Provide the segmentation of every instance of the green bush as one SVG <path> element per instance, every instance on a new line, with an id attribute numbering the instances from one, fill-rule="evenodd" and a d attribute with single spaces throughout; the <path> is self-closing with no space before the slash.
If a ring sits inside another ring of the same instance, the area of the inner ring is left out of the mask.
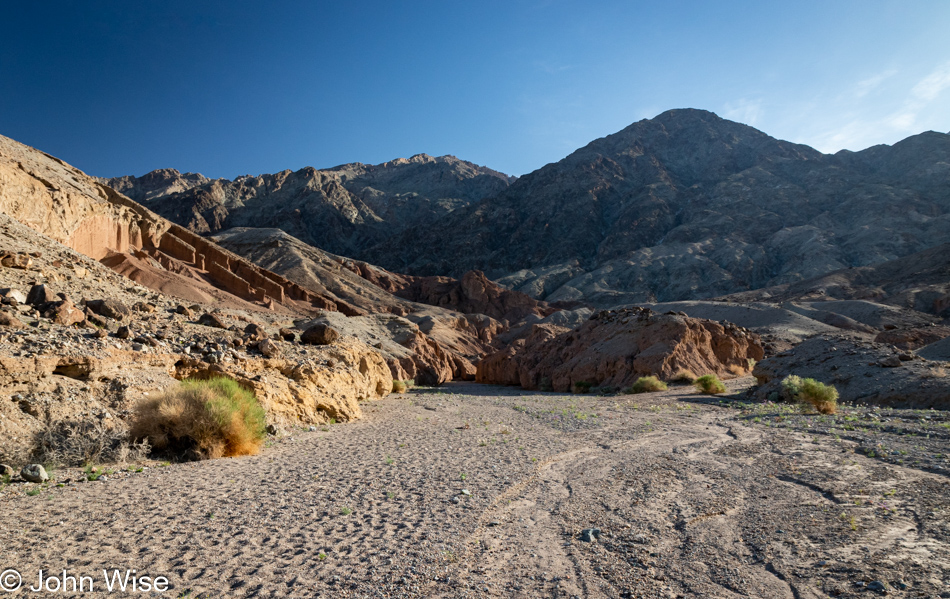
<path id="1" fill-rule="evenodd" d="M 406 393 L 409 387 L 409 382 L 401 380 L 393 380 L 392 393 L 400 393 L 398 394 Z"/>
<path id="2" fill-rule="evenodd" d="M 797 402 L 799 397 L 803 381 L 798 375 L 790 375 L 783 379 L 780 384 L 781 388 L 780 395 L 783 400 L 789 402 Z"/>
<path id="3" fill-rule="evenodd" d="M 624 392 L 633 394 L 651 392 L 662 391 L 667 390 L 668 386 L 665 382 L 661 381 L 654 376 L 639 377 L 632 386 Z"/>
<path id="4" fill-rule="evenodd" d="M 580 394 L 591 392 L 590 391 L 593 386 L 591 382 L 582 381 L 578 381 L 573 384 L 573 392 Z"/>
<path id="5" fill-rule="evenodd" d="M 803 379 L 795 375 L 788 375 L 781 383 L 781 395 L 784 400 L 799 403 L 804 407 L 810 407 L 823 414 L 834 414 L 837 410 L 838 393 L 835 387 L 831 385 L 826 385 L 811 378 Z"/>
<path id="6" fill-rule="evenodd" d="M 723 393 L 727 390 L 725 386 L 715 374 L 707 374 L 697 378 L 694 382 L 694 385 L 702 392 L 708 394 L 716 394 Z"/>
<path id="7" fill-rule="evenodd" d="M 207 459 L 227 456 L 250 455 L 258 453 L 265 439 L 265 413 L 253 393 L 243 388 L 233 379 L 220 377 L 206 380 L 189 379 L 160 396 L 144 400 L 137 406 L 131 429 L 131 438 L 148 440 L 154 450 L 183 458 Z"/>

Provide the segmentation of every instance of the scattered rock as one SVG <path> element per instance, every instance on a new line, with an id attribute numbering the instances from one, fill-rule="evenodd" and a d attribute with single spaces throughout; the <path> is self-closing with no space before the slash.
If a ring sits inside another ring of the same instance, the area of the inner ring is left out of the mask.
<path id="1" fill-rule="evenodd" d="M 268 424 L 266 427 L 266 432 L 270 435 L 275 437 L 278 433 L 278 428 L 276 425 L 272 424 Z"/>
<path id="2" fill-rule="evenodd" d="M 296 340 L 296 333 L 290 329 L 280 328 L 278 334 L 284 341 L 292 342 Z"/>
<path id="3" fill-rule="evenodd" d="M 39 464 L 31 464 L 26 466 L 21 470 L 20 475 L 25 481 L 36 483 L 40 483 L 48 481 L 49 477 L 43 466 Z"/>
<path id="4" fill-rule="evenodd" d="M 304 343 L 318 345 L 327 345 L 331 344 L 339 338 L 339 332 L 325 323 L 317 323 L 309 328 L 301 334 L 301 341 Z"/>
<path id="5" fill-rule="evenodd" d="M 22 291 L 15 289 L 9 288 L 0 289 L 0 297 L 6 298 L 11 300 L 18 304 L 23 304 L 27 303 L 27 297 Z"/>
<path id="6" fill-rule="evenodd" d="M 85 313 L 79 309 L 67 298 L 60 302 L 55 303 L 44 315 L 55 323 L 67 326 L 82 323 L 85 319 Z"/>
<path id="7" fill-rule="evenodd" d="M 0 463 L 0 477 L 12 477 L 15 473 L 14 469 L 10 465 Z"/>
<path id="8" fill-rule="evenodd" d="M 129 339 L 133 336 L 129 326 L 120 326 L 116 332 L 116 337 L 123 339 Z"/>
<path id="9" fill-rule="evenodd" d="M 179 304 L 174 311 L 178 314 L 186 316 L 189 319 L 193 319 L 194 315 L 191 309 L 183 305 Z"/>
<path id="10" fill-rule="evenodd" d="M 132 307 L 133 310 L 146 313 L 154 313 L 158 307 L 155 304 L 144 302 L 136 302 Z"/>

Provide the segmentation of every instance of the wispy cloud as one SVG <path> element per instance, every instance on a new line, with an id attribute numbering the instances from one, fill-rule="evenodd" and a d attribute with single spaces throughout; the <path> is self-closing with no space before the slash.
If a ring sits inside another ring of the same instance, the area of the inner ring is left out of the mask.
<path id="1" fill-rule="evenodd" d="M 728 103 L 723 107 L 723 116 L 728 119 L 749 125 L 755 126 L 764 114 L 764 110 L 762 105 L 762 101 L 758 99 L 753 100 L 746 98 L 742 98 L 737 101 Z"/>
<path id="2" fill-rule="evenodd" d="M 923 79 L 913 86 L 900 109 L 886 118 L 884 124 L 900 132 L 910 132 L 914 130 L 919 113 L 926 108 L 940 96 L 945 89 L 950 88 L 950 61 L 939 66 Z"/>
<path id="3" fill-rule="evenodd" d="M 897 74 L 897 69 L 889 69 L 861 81 L 856 84 L 855 93 L 856 97 L 861 98 L 877 88 L 887 79 Z"/>

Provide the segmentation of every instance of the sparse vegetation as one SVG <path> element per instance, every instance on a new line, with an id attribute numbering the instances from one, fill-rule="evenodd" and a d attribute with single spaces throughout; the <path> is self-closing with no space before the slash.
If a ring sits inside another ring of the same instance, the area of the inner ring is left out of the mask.
<path id="1" fill-rule="evenodd" d="M 632 386 L 625 390 L 625 393 L 634 394 L 661 391 L 667 390 L 668 386 L 665 382 L 661 381 L 655 376 L 639 377 Z"/>
<path id="2" fill-rule="evenodd" d="M 183 459 L 208 459 L 228 456 L 251 455 L 258 453 L 266 437 L 264 411 L 253 394 L 231 379 L 221 377 L 207 380 L 186 379 L 177 387 L 157 397 L 145 400 L 137 406 L 131 432 L 133 439 L 147 439 L 154 449 Z"/>
<path id="3" fill-rule="evenodd" d="M 805 409 L 813 409 L 822 414 L 836 414 L 838 393 L 834 386 L 824 384 L 811 378 L 804 378 L 794 375 L 790 375 L 781 381 L 781 396 L 783 400 L 798 403 Z"/>
<path id="4" fill-rule="evenodd" d="M 392 392 L 401 394 L 407 392 L 409 388 L 412 381 L 406 380 L 393 380 Z"/>
<path id="5" fill-rule="evenodd" d="M 726 392 L 726 387 L 718 377 L 714 374 L 707 374 L 697 378 L 694 382 L 694 384 L 702 393 L 711 394 L 718 394 Z"/>

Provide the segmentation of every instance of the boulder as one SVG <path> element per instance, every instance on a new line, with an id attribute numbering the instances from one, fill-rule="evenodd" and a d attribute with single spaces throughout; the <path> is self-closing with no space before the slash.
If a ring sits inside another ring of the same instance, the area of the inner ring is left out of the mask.
<path id="1" fill-rule="evenodd" d="M 15 328 L 25 328 L 26 325 L 21 321 L 12 315 L 6 312 L 0 312 L 0 326 Z"/>
<path id="2" fill-rule="evenodd" d="M 268 336 L 266 332 L 262 326 L 256 323 L 249 323 L 244 329 L 244 333 L 246 337 L 253 341 L 259 341 L 267 338 Z"/>
<path id="3" fill-rule="evenodd" d="M 86 306 L 95 313 L 102 316 L 116 320 L 121 320 L 130 318 L 132 313 L 130 309 L 122 303 L 114 299 L 109 298 L 100 300 L 91 300 L 86 302 Z"/>
<path id="4" fill-rule="evenodd" d="M 301 342 L 316 345 L 327 345 L 331 344 L 339 338 L 339 332 L 328 324 L 322 323 L 317 323 L 305 330 L 301 335 Z"/>
<path id="5" fill-rule="evenodd" d="M 21 470 L 20 475 L 25 481 L 36 483 L 42 483 L 48 481 L 49 477 L 43 466 L 39 464 L 31 464 L 26 466 Z"/>
<path id="6" fill-rule="evenodd" d="M 227 329 L 228 327 L 223 321 L 223 320 L 213 313 L 205 313 L 200 316 L 197 322 L 198 324 L 210 327 L 223 329 Z"/>
<path id="7" fill-rule="evenodd" d="M 4 253 L 0 258 L 0 265 L 10 268 L 22 269 L 24 270 L 32 268 L 33 264 L 33 261 L 29 254 L 23 253 Z"/>
<path id="8" fill-rule="evenodd" d="M 57 300 L 56 295 L 44 284 L 37 284 L 32 286 L 27 295 L 26 303 L 30 305 L 37 306 L 43 305 Z"/>
<path id="9" fill-rule="evenodd" d="M 281 338 L 286 341 L 292 342 L 296 340 L 296 333 L 290 329 L 280 328 L 278 334 Z"/>
<path id="10" fill-rule="evenodd" d="M 85 313 L 74 305 L 71 300 L 67 298 L 61 301 L 53 303 L 50 308 L 46 311 L 45 316 L 50 319 L 55 323 L 67 326 L 82 323 L 85 319 Z"/>
<path id="11" fill-rule="evenodd" d="M 281 351 L 278 343 L 270 339 L 265 338 L 258 343 L 257 348 L 263 355 L 269 358 L 273 358 L 280 355 Z"/>
<path id="12" fill-rule="evenodd" d="M 8 298 L 14 301 L 18 304 L 23 304 L 27 303 L 27 296 L 22 291 L 15 289 L 9 288 L 0 289 L 0 297 Z"/>
<path id="13" fill-rule="evenodd" d="M 178 314 L 186 316 L 189 319 L 193 319 L 194 317 L 193 311 L 187 307 L 183 305 L 179 304 L 174 311 Z"/>

